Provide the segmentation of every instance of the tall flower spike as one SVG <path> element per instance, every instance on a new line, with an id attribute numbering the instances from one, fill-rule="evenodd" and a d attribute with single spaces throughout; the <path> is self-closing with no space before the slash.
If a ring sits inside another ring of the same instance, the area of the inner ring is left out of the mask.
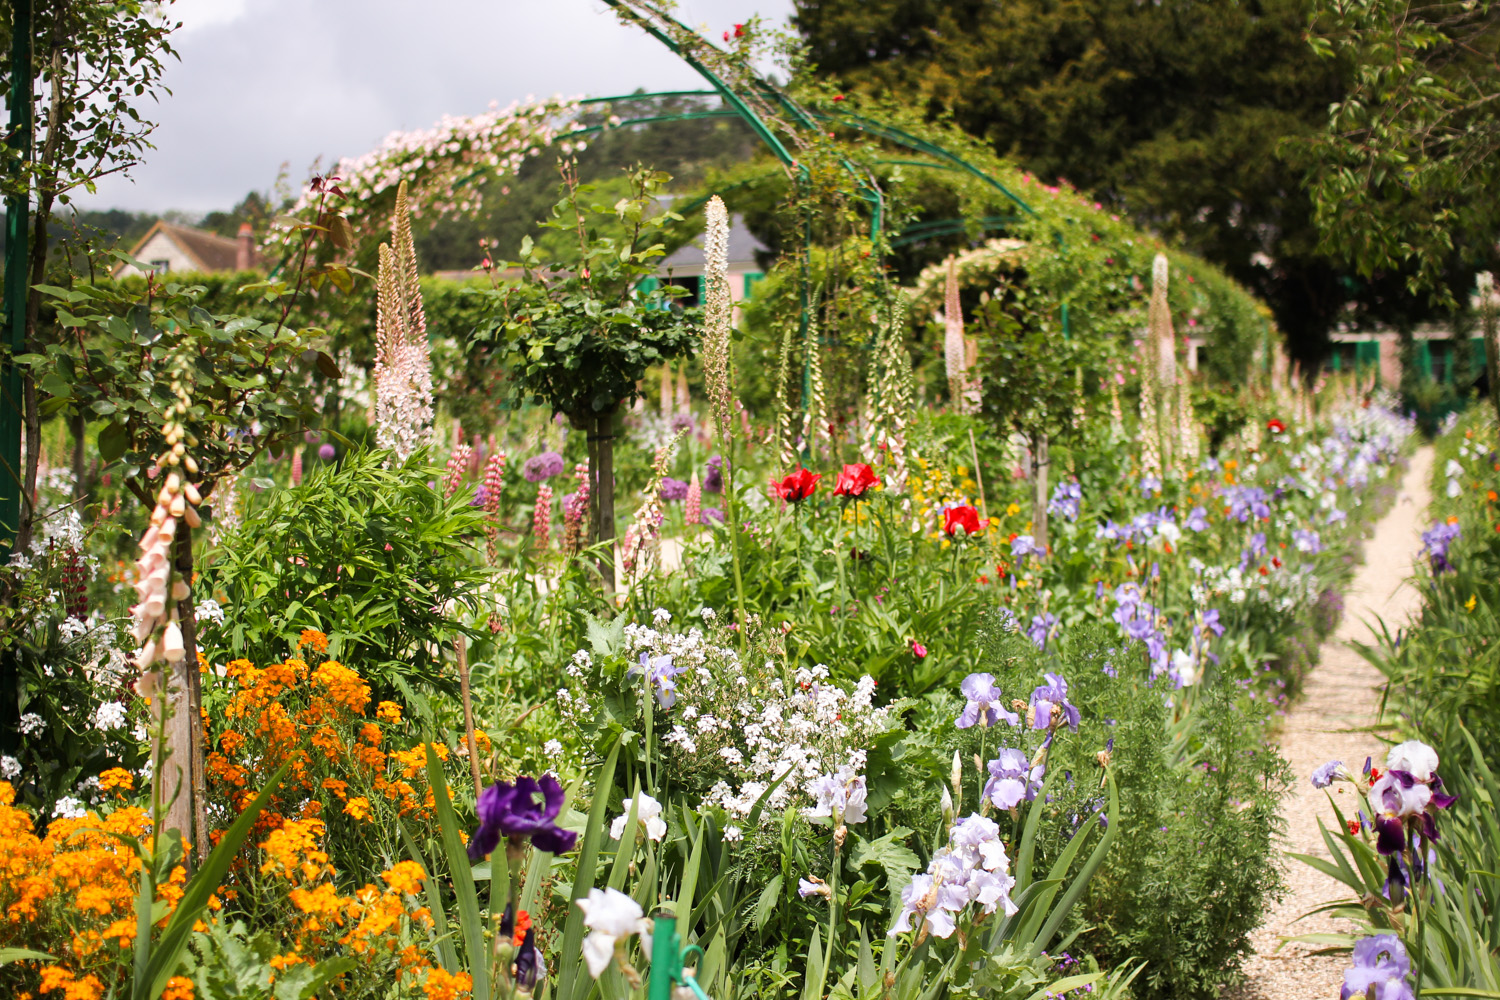
<path id="1" fill-rule="evenodd" d="M 718 433 L 722 441 L 727 441 L 733 433 L 733 377 L 730 352 L 730 340 L 732 329 L 732 311 L 728 275 L 728 255 L 729 221 L 724 202 L 716 195 L 709 200 L 705 210 L 705 331 L 703 356 L 705 377 Z"/>
<path id="2" fill-rule="evenodd" d="M 809 316 L 805 348 L 811 393 L 803 423 L 803 438 L 809 453 L 815 457 L 819 454 L 821 444 L 826 445 L 831 453 L 832 436 L 830 432 L 825 389 L 821 364 L 821 334 L 815 314 Z"/>
<path id="3" fill-rule="evenodd" d="M 544 484 L 539 487 L 533 517 L 533 530 L 535 538 L 535 548 L 539 551 L 544 551 L 548 548 L 550 536 L 551 512 L 553 493 L 551 486 Z"/>
<path id="4" fill-rule="evenodd" d="M 903 491 L 906 480 L 906 429 L 911 416 L 913 395 L 911 360 L 903 340 L 904 308 L 897 300 L 891 307 L 872 354 L 872 373 L 870 379 L 877 397 L 874 424 L 874 446 L 885 455 L 887 488 L 898 493 Z"/>
<path id="5" fill-rule="evenodd" d="M 1145 353 L 1147 360 L 1146 372 L 1142 378 L 1151 378 L 1154 404 L 1149 430 L 1154 434 L 1159 467 L 1166 464 L 1176 424 L 1173 407 L 1176 383 L 1176 365 L 1175 344 L 1168 298 L 1169 262 L 1165 254 L 1157 254 L 1153 261 L 1152 292 L 1148 314 L 1148 334 Z"/>
<path id="6" fill-rule="evenodd" d="M 454 448 L 447 463 L 444 490 L 445 498 L 451 498 L 458 492 L 470 463 L 473 449 L 467 444 L 461 443 Z"/>
<path id="7" fill-rule="evenodd" d="M 967 355 L 964 334 L 964 324 L 959 294 L 956 256 L 948 258 L 945 288 L 944 311 L 945 336 L 944 343 L 945 364 L 949 390 L 950 406 L 957 412 L 967 412 L 968 379 L 966 369 Z"/>
<path id="8" fill-rule="evenodd" d="M 376 384 L 376 444 L 393 452 L 400 463 L 429 441 L 434 417 L 430 360 L 414 254 L 411 247 L 409 219 L 402 187 L 398 193 L 397 210 L 393 219 L 393 237 L 399 246 L 380 245 L 377 279 L 376 357 L 374 373 Z"/>

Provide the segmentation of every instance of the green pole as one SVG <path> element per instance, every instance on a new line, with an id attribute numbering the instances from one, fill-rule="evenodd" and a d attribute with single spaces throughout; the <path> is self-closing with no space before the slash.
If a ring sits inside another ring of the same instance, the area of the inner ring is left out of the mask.
<path id="1" fill-rule="evenodd" d="M 682 967 L 680 949 L 680 939 L 676 929 L 675 916 L 662 913 L 655 916 L 652 947 L 652 962 L 648 982 L 648 1000 L 671 1000 L 673 982 L 681 978 Z"/>
<path id="2" fill-rule="evenodd" d="M 20 505 L 23 483 L 21 466 L 22 406 L 22 377 L 12 357 L 24 353 L 27 288 L 27 240 L 29 216 L 29 184 L 25 170 L 30 157 L 33 94 L 31 64 L 32 0 L 12 0 L 13 15 L 8 143 L 13 152 L 10 174 L 13 191 L 7 203 L 7 233 L 3 300 L 4 336 L 9 349 L 0 372 L 0 545 L 7 549 L 13 545 L 20 522 Z M 9 552 L 0 552 L 0 558 L 8 557 Z"/>

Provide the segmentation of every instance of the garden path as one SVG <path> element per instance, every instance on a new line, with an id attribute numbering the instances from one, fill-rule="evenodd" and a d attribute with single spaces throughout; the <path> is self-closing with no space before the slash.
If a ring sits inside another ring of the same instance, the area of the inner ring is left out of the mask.
<path id="1" fill-rule="evenodd" d="M 1408 582 L 1419 551 L 1421 531 L 1426 527 L 1433 449 L 1426 445 L 1415 454 L 1404 476 L 1392 509 L 1379 521 L 1364 550 L 1365 561 L 1346 592 L 1344 616 L 1335 634 L 1321 646 L 1318 665 L 1309 672 L 1302 698 L 1289 710 L 1278 735 L 1281 751 L 1292 765 L 1295 780 L 1282 805 L 1287 822 L 1285 849 L 1328 858 L 1317 824 L 1318 817 L 1332 817 L 1323 792 L 1312 787 L 1308 778 L 1314 768 L 1334 758 L 1361 765 L 1370 737 L 1349 731 L 1374 724 L 1383 676 L 1350 646 L 1351 642 L 1373 643 L 1382 619 L 1393 631 L 1420 610 L 1421 596 Z M 1301 863 L 1287 859 L 1288 894 L 1250 938 L 1255 951 L 1245 963 L 1247 982 L 1227 995 L 1235 1000 L 1325 1000 L 1339 995 L 1346 958 L 1312 955 L 1313 947 L 1290 943 L 1276 950 L 1282 936 L 1315 933 L 1349 933 L 1353 926 L 1320 913 L 1299 921 L 1298 917 L 1331 900 L 1347 897 L 1347 892 L 1337 881 Z M 1340 795 L 1350 796 L 1347 783 L 1336 784 Z M 1348 813 L 1356 808 L 1352 803 L 1340 806 Z"/>

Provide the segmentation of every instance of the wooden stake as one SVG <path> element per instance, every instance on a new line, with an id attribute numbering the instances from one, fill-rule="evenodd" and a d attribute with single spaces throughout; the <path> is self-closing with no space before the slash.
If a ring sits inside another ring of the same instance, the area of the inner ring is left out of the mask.
<path id="1" fill-rule="evenodd" d="M 461 696 L 467 745 L 476 798 L 483 789 L 478 758 L 470 690 L 470 679 L 467 655 L 466 638 L 460 635 L 455 641 L 461 688 Z"/>
<path id="2" fill-rule="evenodd" d="M 976 479 L 980 494 L 980 512 L 986 523 L 988 518 L 987 511 L 987 502 L 984 485 L 977 455 L 977 448 L 972 428 L 969 428 L 968 435 L 971 447 L 971 455 Z"/>

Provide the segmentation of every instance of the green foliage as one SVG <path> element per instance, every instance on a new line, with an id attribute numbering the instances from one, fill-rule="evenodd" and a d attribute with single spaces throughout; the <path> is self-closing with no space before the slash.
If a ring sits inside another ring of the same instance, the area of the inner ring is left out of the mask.
<path id="1" fill-rule="evenodd" d="M 1499 35 L 1493 4 L 1425 5 L 1396 0 L 1336 3 L 1319 0 L 1312 7 L 1313 50 L 1347 68 L 1349 80 L 1343 99 L 1329 106 L 1325 132 L 1304 142 L 1300 152 L 1310 160 L 1316 221 L 1329 248 L 1367 275 L 1382 270 L 1405 270 L 1409 289 L 1452 305 L 1468 283 L 1455 287 L 1448 272 L 1456 257 L 1483 270 L 1498 261 L 1492 235 L 1500 221 L 1500 208 L 1491 194 L 1499 183 L 1496 99 L 1500 89 L 1493 56 Z"/>
<path id="2" fill-rule="evenodd" d="M 492 330 L 475 334 L 478 342 L 492 342 L 506 353 L 515 401 L 536 401 L 580 420 L 607 412 L 634 398 L 647 368 L 688 352 L 696 334 L 663 293 L 641 294 L 636 287 L 653 273 L 664 252 L 663 228 L 677 216 L 670 212 L 653 214 L 654 196 L 667 177 L 641 168 L 630 174 L 630 196 L 611 204 L 588 202 L 596 193 L 595 186 L 566 183 L 548 226 L 559 233 L 576 233 L 577 245 L 565 260 L 544 267 L 529 237 L 523 241 L 519 258 L 524 276 L 489 294 L 498 317 Z M 607 235 L 609 224 L 624 229 L 621 235 Z"/>
<path id="3" fill-rule="evenodd" d="M 331 654 L 356 665 L 379 693 L 400 689 L 414 705 L 425 703 L 417 684 L 449 689 L 454 681 L 442 673 L 441 644 L 460 634 L 479 635 L 460 624 L 448 601 L 472 615 L 480 613 L 479 592 L 488 575 L 478 565 L 473 541 L 482 535 L 482 511 L 470 506 L 473 494 L 465 490 L 447 499 L 429 484 L 443 475 L 416 455 L 403 467 L 385 468 L 386 453 L 350 453 L 339 464 L 319 466 L 300 487 L 275 490 L 262 508 L 254 509 L 206 562 L 198 586 L 202 597 L 216 597 L 234 610 L 224 628 L 205 627 L 203 647 L 214 661 L 243 657 L 257 664 L 279 662 L 295 650 L 300 630 L 312 628 L 328 634 Z"/>

